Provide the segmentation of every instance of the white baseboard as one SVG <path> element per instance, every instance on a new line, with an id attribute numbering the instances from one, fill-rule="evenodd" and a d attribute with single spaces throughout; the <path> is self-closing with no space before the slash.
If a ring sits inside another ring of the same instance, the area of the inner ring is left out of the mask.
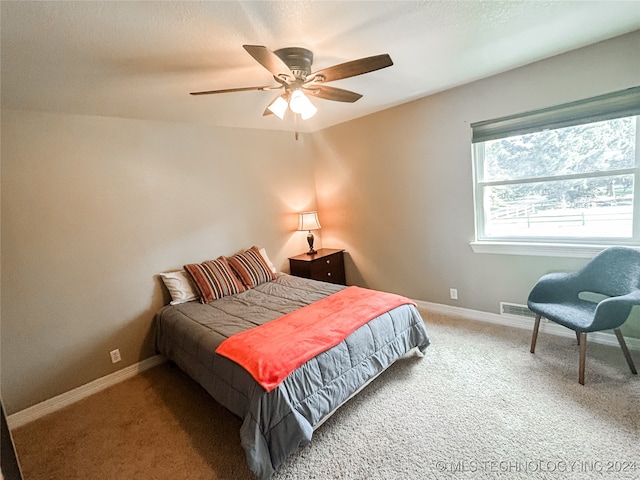
<path id="1" fill-rule="evenodd" d="M 135 376 L 144 371 L 162 363 L 167 360 L 162 356 L 156 355 L 140 362 L 95 380 L 89 383 L 20 411 L 7 417 L 7 424 L 10 429 L 17 428 L 63 408 L 96 393 Z"/>
<path id="2" fill-rule="evenodd" d="M 529 330 L 531 333 L 534 325 L 534 319 L 510 315 L 502 315 L 447 305 L 428 302 L 424 301 L 414 300 L 418 307 L 437 313 L 455 316 L 469 320 L 479 321 L 512 327 Z M 574 331 L 549 321 L 542 321 L 540 325 L 539 331 L 559 336 L 575 338 Z M 588 341 L 613 346 L 619 346 L 616 336 L 612 333 L 600 332 L 593 332 L 588 334 Z M 632 338 L 625 338 L 625 342 L 630 350 L 636 350 L 640 351 L 640 339 Z"/>

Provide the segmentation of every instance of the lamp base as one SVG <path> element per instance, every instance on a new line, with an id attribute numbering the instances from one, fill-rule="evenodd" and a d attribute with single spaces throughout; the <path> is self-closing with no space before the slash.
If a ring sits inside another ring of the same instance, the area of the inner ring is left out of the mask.
<path id="1" fill-rule="evenodd" d="M 306 252 L 307 255 L 312 255 L 317 253 L 317 251 L 313 249 L 314 239 L 314 235 L 309 231 L 307 236 L 307 240 L 310 248 L 309 251 Z"/>

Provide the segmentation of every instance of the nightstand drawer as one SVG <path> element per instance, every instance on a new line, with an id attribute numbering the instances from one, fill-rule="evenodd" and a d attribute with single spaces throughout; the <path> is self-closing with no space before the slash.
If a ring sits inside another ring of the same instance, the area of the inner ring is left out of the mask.
<path id="1" fill-rule="evenodd" d="M 336 283 L 344 283 L 344 263 L 342 254 L 336 254 L 323 258 L 311 263 L 311 278 Z"/>
<path id="2" fill-rule="evenodd" d="M 297 276 L 333 283 L 346 285 L 346 281 L 343 254 L 344 250 L 326 249 L 319 249 L 317 253 L 312 255 L 304 254 L 289 258 L 291 274 Z"/>

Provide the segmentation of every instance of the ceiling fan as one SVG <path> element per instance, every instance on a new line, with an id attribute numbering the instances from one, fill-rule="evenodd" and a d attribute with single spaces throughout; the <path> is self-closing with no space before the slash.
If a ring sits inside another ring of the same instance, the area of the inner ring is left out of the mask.
<path id="1" fill-rule="evenodd" d="M 360 99 L 362 95 L 354 92 L 325 85 L 325 83 L 355 76 L 367 73 L 391 66 L 393 62 L 388 54 L 384 54 L 362 58 L 312 72 L 313 53 L 307 49 L 299 47 L 288 47 L 273 51 L 264 46 L 254 45 L 243 45 L 244 49 L 259 63 L 271 73 L 278 85 L 273 85 L 193 92 L 190 95 L 202 95 L 256 90 L 261 91 L 284 89 L 284 92 L 279 95 L 268 105 L 263 114 L 264 116 L 274 114 L 283 120 L 288 106 L 295 113 L 299 114 L 302 119 L 308 119 L 317 112 L 317 108 L 312 104 L 307 95 L 328 100 L 352 103 Z"/>

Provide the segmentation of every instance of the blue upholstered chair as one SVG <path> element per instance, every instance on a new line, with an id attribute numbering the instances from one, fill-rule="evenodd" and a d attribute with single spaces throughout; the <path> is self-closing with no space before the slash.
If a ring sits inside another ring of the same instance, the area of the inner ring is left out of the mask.
<path id="1" fill-rule="evenodd" d="M 584 377 L 587 337 L 587 332 L 592 332 L 613 329 L 629 366 L 633 374 L 637 373 L 631 356 L 619 328 L 627 320 L 634 305 L 640 305 L 640 251 L 627 247 L 610 247 L 599 253 L 582 270 L 571 273 L 551 273 L 543 276 L 532 289 L 528 299 L 528 308 L 536 314 L 530 352 L 534 354 L 541 316 L 575 331 L 579 346 L 579 383 L 584 385 Z M 597 298 L 591 294 L 599 294 Z"/>

